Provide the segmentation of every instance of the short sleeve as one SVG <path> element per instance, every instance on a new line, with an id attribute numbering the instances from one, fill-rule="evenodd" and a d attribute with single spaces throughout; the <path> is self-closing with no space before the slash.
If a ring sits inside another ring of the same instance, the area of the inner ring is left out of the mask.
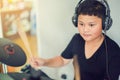
<path id="1" fill-rule="evenodd" d="M 112 58 L 109 64 L 109 69 L 111 80 L 118 80 L 118 78 L 120 75 L 120 47 L 119 50 L 113 51 L 116 53 L 113 57 L 112 55 Z"/>
<path id="2" fill-rule="evenodd" d="M 80 43 L 79 43 L 82 39 L 82 37 L 80 36 L 81 35 L 76 33 L 71 40 L 68 45 L 62 53 L 61 56 L 64 58 L 69 59 L 73 58 L 73 57 L 76 52 L 74 51 L 79 51 L 76 49 L 79 49 Z"/>
<path id="3" fill-rule="evenodd" d="M 106 37 L 107 41 L 107 45 L 108 59 L 109 59 L 108 62 L 109 60 L 108 65 L 109 76 L 111 80 L 118 80 L 118 78 L 120 75 L 120 48 L 118 44 L 114 41 L 109 39 Z"/>

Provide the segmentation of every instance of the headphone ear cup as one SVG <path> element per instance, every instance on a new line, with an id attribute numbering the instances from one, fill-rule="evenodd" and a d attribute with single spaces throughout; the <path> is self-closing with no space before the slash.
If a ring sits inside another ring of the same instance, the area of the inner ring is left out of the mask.
<path id="1" fill-rule="evenodd" d="M 77 26 L 78 18 L 77 14 L 74 14 L 73 18 L 72 16 L 72 22 L 76 28 Z"/>
<path id="2" fill-rule="evenodd" d="M 108 25 L 108 31 L 112 25 L 113 21 L 112 18 L 109 18 Z"/>
<path id="3" fill-rule="evenodd" d="M 112 25 L 112 21 L 113 22 L 111 17 L 106 17 L 104 22 L 102 23 L 104 23 L 103 28 L 103 30 L 109 30 Z"/>

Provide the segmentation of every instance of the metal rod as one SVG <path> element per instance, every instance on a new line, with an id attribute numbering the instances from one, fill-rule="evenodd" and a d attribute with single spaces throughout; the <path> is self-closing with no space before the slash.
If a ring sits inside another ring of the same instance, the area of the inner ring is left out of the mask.
<path id="1" fill-rule="evenodd" d="M 3 73 L 7 73 L 9 71 L 7 69 L 7 65 L 3 64 L 2 63 Z"/>

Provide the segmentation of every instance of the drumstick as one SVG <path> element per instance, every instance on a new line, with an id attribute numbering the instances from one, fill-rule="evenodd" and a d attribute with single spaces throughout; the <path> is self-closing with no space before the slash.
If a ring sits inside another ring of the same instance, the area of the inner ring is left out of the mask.
<path id="1" fill-rule="evenodd" d="M 29 43 L 27 42 L 29 42 L 24 29 L 22 29 L 24 28 L 20 25 L 19 20 L 18 18 L 16 21 L 18 33 L 24 44 L 26 49 L 27 49 L 28 52 L 30 57 L 33 57 L 30 47 Z"/>
<path id="2" fill-rule="evenodd" d="M 23 28 L 20 24 L 19 21 L 19 17 L 16 21 L 18 22 L 16 22 L 17 26 L 18 33 L 20 37 L 24 43 L 25 46 L 28 51 L 30 56 L 28 57 L 33 57 L 30 47 L 30 45 L 29 45 L 27 37 L 25 32 Z M 33 78 L 34 76 L 33 74 L 35 73 L 39 75 L 38 70 L 40 69 L 36 68 L 38 69 L 34 69 L 30 72 L 34 73 L 32 74 Z M 40 76 L 35 76 L 37 77 L 38 77 Z"/>

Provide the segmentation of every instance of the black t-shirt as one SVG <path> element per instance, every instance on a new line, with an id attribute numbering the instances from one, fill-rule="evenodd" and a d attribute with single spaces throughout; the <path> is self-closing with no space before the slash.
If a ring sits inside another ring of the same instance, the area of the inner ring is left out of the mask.
<path id="1" fill-rule="evenodd" d="M 66 59 L 70 59 L 73 58 L 74 55 L 77 55 L 78 63 L 80 67 L 80 72 L 81 80 L 104 80 L 104 79 L 107 73 L 108 75 L 109 73 L 110 80 L 118 80 L 118 76 L 120 75 L 120 49 L 118 45 L 111 39 L 107 36 L 105 36 L 105 38 L 102 44 L 101 45 L 93 55 L 88 59 L 85 57 L 85 50 L 84 45 L 85 47 L 85 42 L 82 37 L 78 34 L 75 34 L 74 36 L 66 48 L 61 55 L 62 57 Z"/>

